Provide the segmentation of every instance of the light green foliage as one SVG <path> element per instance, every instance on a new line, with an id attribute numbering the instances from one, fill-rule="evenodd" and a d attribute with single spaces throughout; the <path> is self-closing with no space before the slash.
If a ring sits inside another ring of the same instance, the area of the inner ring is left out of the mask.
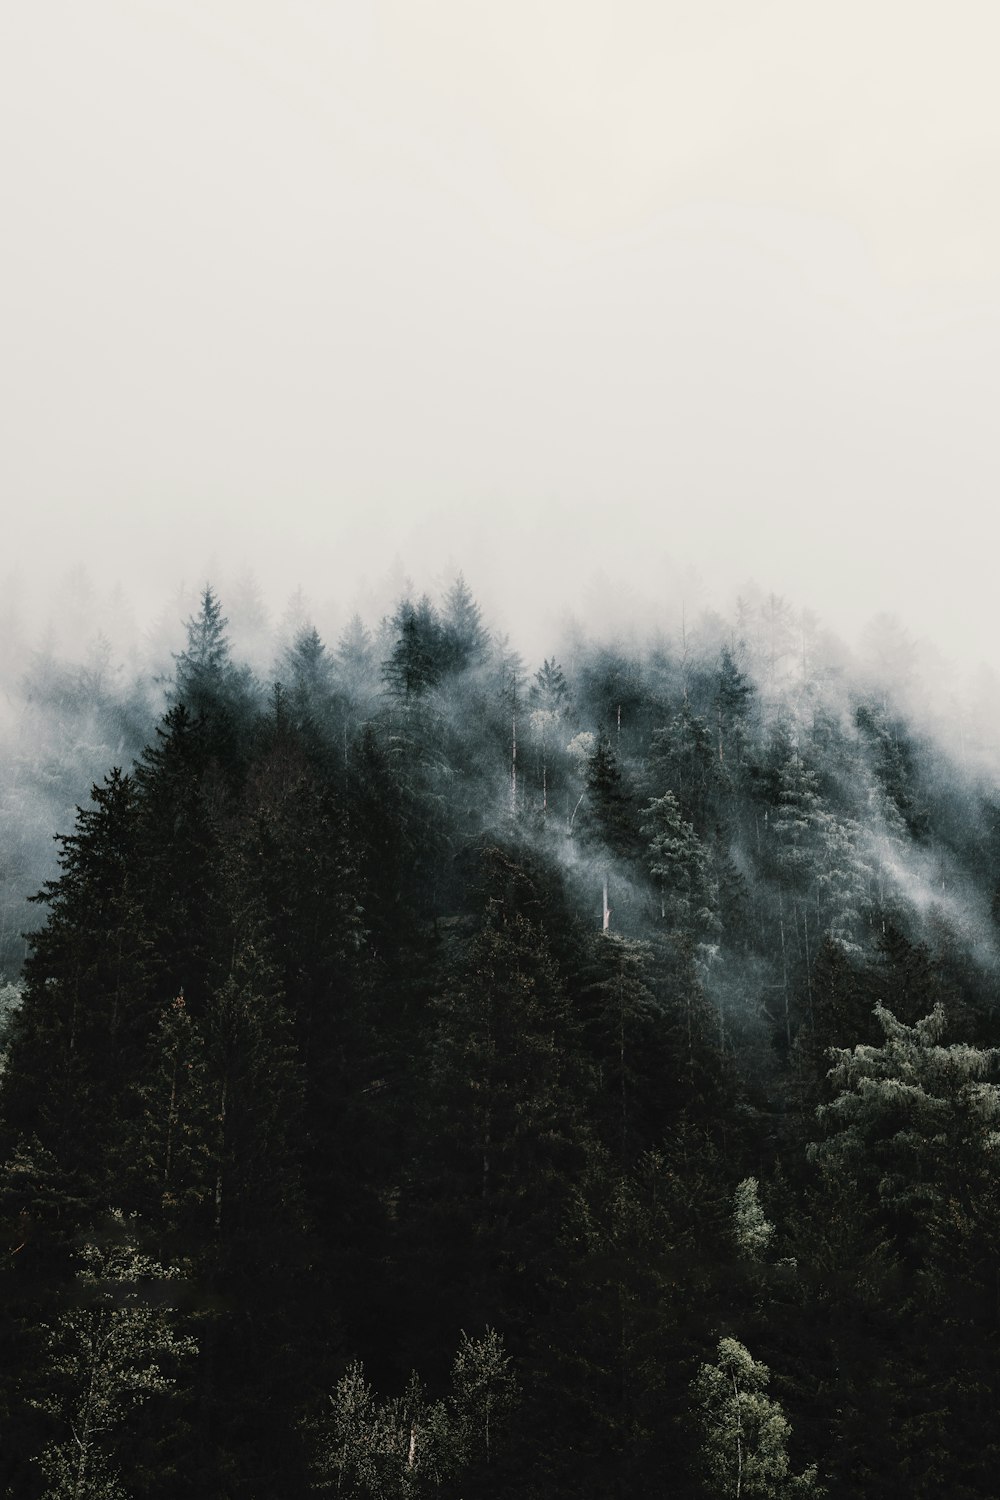
<path id="1" fill-rule="evenodd" d="M 806 766 L 797 750 L 793 750 L 781 771 L 780 807 L 770 824 L 778 844 L 781 866 L 792 882 L 804 916 L 814 906 L 821 927 L 847 951 L 860 951 L 856 936 L 861 914 L 868 902 L 868 888 L 872 873 L 860 852 L 861 830 L 857 821 L 833 812 L 818 792 L 818 776 Z"/>
<path id="2" fill-rule="evenodd" d="M 649 839 L 649 870 L 661 885 L 661 913 L 675 930 L 686 935 L 707 937 L 718 929 L 718 887 L 712 871 L 708 852 L 691 824 L 682 817 L 678 800 L 671 791 L 652 801 L 645 810 L 646 821 L 641 830 Z"/>
<path id="3" fill-rule="evenodd" d="M 819 847 L 815 877 L 820 904 L 825 913 L 827 930 L 830 936 L 849 952 L 861 952 L 857 934 L 862 913 L 870 903 L 869 888 L 873 872 L 861 853 L 861 827 L 855 820 L 840 816 L 824 809 L 817 813 L 816 823 L 819 839 Z"/>
<path id="4" fill-rule="evenodd" d="M 463 1331 L 452 1372 L 454 1418 L 452 1424 L 453 1442 L 463 1464 L 471 1462 L 481 1455 L 488 1464 L 491 1460 L 495 1429 L 509 1413 L 517 1399 L 517 1384 L 510 1357 L 506 1354 L 502 1337 L 494 1329 L 487 1329 L 481 1340 L 473 1340 Z"/>
<path id="5" fill-rule="evenodd" d="M 42 1404 L 58 1421 L 65 1435 L 49 1444 L 37 1460 L 49 1484 L 42 1500 L 118 1500 L 126 1495 L 107 1449 L 110 1435 L 120 1428 L 132 1411 L 153 1397 L 167 1393 L 175 1385 L 170 1366 L 197 1353 L 196 1341 L 173 1330 L 175 1310 L 149 1293 L 149 1285 L 175 1279 L 180 1273 L 141 1253 L 122 1213 L 113 1214 L 114 1243 L 102 1245 L 87 1243 L 79 1254 L 82 1264 L 78 1277 L 79 1302 L 64 1313 L 49 1333 L 51 1395 Z"/>
<path id="6" fill-rule="evenodd" d="M 829 1075 L 838 1097 L 817 1112 L 831 1135 L 810 1148 L 812 1157 L 864 1177 L 876 1168 L 878 1196 L 884 1206 L 897 1209 L 939 1205 L 954 1189 L 958 1178 L 990 1169 L 1000 1145 L 1000 1086 L 985 1077 L 996 1068 L 1000 1053 L 997 1049 L 979 1049 L 965 1044 L 941 1045 L 947 1020 L 941 1004 L 911 1028 L 880 1004 L 874 1011 L 885 1035 L 884 1045 L 831 1050 L 834 1066 Z"/>
<path id="7" fill-rule="evenodd" d="M 363 1365 L 356 1361 L 349 1367 L 330 1398 L 330 1416 L 322 1426 L 316 1465 L 317 1487 L 362 1500 L 380 1500 L 419 1495 L 439 1488 L 446 1479 L 477 1462 L 490 1462 L 496 1429 L 516 1401 L 517 1386 L 510 1358 L 505 1354 L 502 1337 L 488 1329 L 481 1339 L 472 1340 L 464 1332 L 452 1368 L 452 1390 L 448 1397 L 430 1401 L 417 1375 L 413 1372 L 404 1394 L 381 1402 L 365 1378 Z"/>
<path id="8" fill-rule="evenodd" d="M 443 1402 L 429 1402 L 417 1375 L 412 1375 L 404 1395 L 380 1402 L 366 1380 L 361 1362 L 353 1363 L 339 1382 L 331 1399 L 331 1420 L 319 1458 L 320 1488 L 333 1488 L 339 1494 L 377 1499 L 419 1493 L 422 1488 L 438 1487 L 452 1467 L 447 1410 Z"/>
<path id="9" fill-rule="evenodd" d="M 7 982 L 0 985 L 0 1075 L 5 1070 L 7 1051 L 7 1044 L 12 1017 L 21 1005 L 23 992 L 20 985 Z"/>
<path id="10" fill-rule="evenodd" d="M 753 1359 L 745 1347 L 732 1337 L 719 1341 L 717 1363 L 703 1364 L 692 1386 L 703 1435 L 701 1450 L 703 1488 L 708 1495 L 743 1500 L 764 1496 L 769 1500 L 788 1500 L 797 1496 L 822 1496 L 823 1490 L 817 1481 L 815 1465 L 796 1477 L 791 1471 L 787 1447 L 791 1429 L 779 1403 L 765 1394 L 771 1374 L 765 1365 Z"/>
<path id="11" fill-rule="evenodd" d="M 761 1260 L 767 1250 L 774 1232 L 774 1225 L 765 1218 L 758 1196 L 758 1184 L 756 1178 L 750 1177 L 738 1183 L 733 1200 L 732 1233 L 741 1255 L 752 1261 Z"/>

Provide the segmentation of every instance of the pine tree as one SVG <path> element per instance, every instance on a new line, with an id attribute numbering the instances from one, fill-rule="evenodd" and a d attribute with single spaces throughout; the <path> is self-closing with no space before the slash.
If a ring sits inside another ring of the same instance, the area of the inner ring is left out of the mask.
<path id="1" fill-rule="evenodd" d="M 233 671 L 231 648 L 227 632 L 230 621 L 223 616 L 220 602 L 209 584 L 201 594 L 200 611 L 186 622 L 186 646 L 180 653 L 175 653 L 175 699 L 196 715 L 204 713 L 220 701 Z"/>
<path id="2" fill-rule="evenodd" d="M 186 1008 L 183 995 L 179 995 L 163 1009 L 144 1072 L 135 1089 L 142 1114 L 126 1137 L 127 1153 L 123 1162 L 123 1176 L 133 1183 L 136 1200 L 142 1202 L 147 1220 L 169 1234 L 184 1231 L 204 1239 L 208 1232 L 211 1189 L 210 1152 L 213 1135 L 212 1106 L 203 1039 Z"/>
<path id="3" fill-rule="evenodd" d="M 115 769 L 102 785 L 92 787 L 90 807 L 78 809 L 76 831 L 59 839 L 61 873 L 34 899 L 50 907 L 45 925 L 34 937 L 25 970 L 24 1002 L 11 1019 L 10 1063 L 2 1082 L 7 1123 L 21 1133 L 34 1134 L 69 1167 L 99 1181 L 105 1167 L 108 1133 L 153 1024 L 154 1007 L 150 997 L 151 947 L 143 930 L 140 868 L 142 853 L 140 810 L 134 781 Z"/>
<path id="4" fill-rule="evenodd" d="M 555 660 L 546 658 L 541 668 L 536 672 L 532 689 L 532 699 L 541 710 L 558 715 L 565 714 L 569 705 L 569 690 L 563 669 Z"/>
<path id="5" fill-rule="evenodd" d="M 208 723 L 193 719 L 183 704 L 170 710 L 137 763 L 134 775 L 139 801 L 138 828 L 142 851 L 140 862 L 146 937 L 152 948 L 151 964 L 157 998 L 161 1004 L 183 989 L 187 1004 L 200 1016 L 205 1001 L 214 939 L 210 928 L 217 889 L 221 831 L 241 778 L 241 767 L 221 765 L 217 756 L 218 742 Z"/>
<path id="6" fill-rule="evenodd" d="M 296 635 L 291 646 L 286 650 L 282 666 L 282 674 L 288 684 L 289 704 L 294 724 L 300 726 L 313 724 L 321 727 L 329 725 L 335 668 L 315 626 L 304 626 Z"/>
<path id="7" fill-rule="evenodd" d="M 826 1135 L 809 1150 L 813 1160 L 826 1163 L 866 1185 L 902 1246 L 917 1247 L 929 1215 L 938 1213 L 950 1198 L 972 1204 L 995 1150 L 1000 1149 L 1000 1084 L 990 1080 L 1000 1066 L 1000 1049 L 978 1049 L 967 1044 L 941 1045 L 946 1025 L 945 1010 L 941 1005 L 910 1027 L 879 1004 L 874 1011 L 883 1032 L 883 1045 L 832 1050 L 834 1065 L 830 1077 L 835 1098 L 817 1111 Z"/>
<path id="8" fill-rule="evenodd" d="M 737 663 L 734 653 L 727 644 L 720 651 L 716 692 L 715 696 L 719 763 L 728 767 L 730 776 L 740 770 L 749 729 L 747 721 L 753 697 L 753 687 Z"/>
<path id="9" fill-rule="evenodd" d="M 430 601 L 423 597 L 416 606 L 409 600 L 403 600 L 391 620 L 397 637 L 390 655 L 382 664 L 382 673 L 387 693 L 398 704 L 411 705 L 420 701 L 440 680 L 445 664 L 445 652 L 440 621 Z"/>
<path id="10" fill-rule="evenodd" d="M 337 642 L 335 658 L 339 681 L 350 696 L 357 698 L 366 690 L 370 692 L 374 685 L 375 671 L 375 654 L 371 634 L 365 626 L 359 614 L 354 613 Z"/>
<path id="11" fill-rule="evenodd" d="M 531 882 L 510 868 L 501 850 L 484 850 L 480 875 L 487 888 L 486 906 L 475 933 L 455 948 L 432 1006 L 429 1089 L 422 1108 L 423 1178 L 408 1185 L 405 1209 L 421 1223 L 420 1268 L 425 1302 L 433 1312 L 438 1297 L 456 1321 L 501 1320 L 511 1331 L 538 1307 L 555 1247 L 560 1209 L 587 1151 L 590 1133 L 584 1114 L 592 1076 L 582 1058 L 566 990 L 540 927 L 519 904 L 530 901 Z M 521 1270 L 534 1261 L 540 1270 L 526 1285 Z"/>
<path id="12" fill-rule="evenodd" d="M 606 1147 L 624 1171 L 642 1151 L 661 1141 L 673 1105 L 662 1085 L 669 1065 L 664 1012 L 650 985 L 651 950 L 647 945 L 612 934 L 597 940 L 588 935 L 591 957 L 587 974 L 578 976 L 573 991 L 574 1003 L 583 1028 L 583 1042 L 599 1076 L 597 1118 Z"/>
<path id="13" fill-rule="evenodd" d="M 483 625 L 481 611 L 460 573 L 446 595 L 442 621 L 448 670 L 460 672 L 483 664 L 487 659 L 490 642 L 490 634 Z"/>
<path id="14" fill-rule="evenodd" d="M 673 792 L 678 801 L 682 815 L 702 836 L 709 831 L 709 808 L 717 777 L 716 759 L 713 755 L 712 736 L 703 717 L 695 713 L 686 697 L 681 709 L 672 719 L 669 725 L 654 732 L 649 752 L 650 776 L 655 789 L 664 787 Z"/>
<path id="15" fill-rule="evenodd" d="M 718 885 L 712 872 L 709 854 L 690 823 L 684 820 L 676 796 L 670 792 L 652 801 L 644 811 L 647 820 L 640 829 L 649 839 L 648 869 L 659 884 L 661 918 L 673 933 L 689 942 L 708 941 L 718 929 Z"/>

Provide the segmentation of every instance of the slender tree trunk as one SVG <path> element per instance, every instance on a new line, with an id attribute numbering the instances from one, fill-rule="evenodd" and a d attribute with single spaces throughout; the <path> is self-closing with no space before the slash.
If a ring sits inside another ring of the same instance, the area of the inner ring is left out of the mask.
<path id="1" fill-rule="evenodd" d="M 742 1431 L 742 1417 L 740 1395 L 738 1384 L 734 1375 L 733 1382 L 737 1413 L 736 1443 L 737 1451 L 737 1470 L 735 1495 L 738 1500 L 741 1494 L 742 1486 L 743 1456 Z"/>
<path id="2" fill-rule="evenodd" d="M 516 711 L 512 715 L 512 743 L 511 766 L 511 814 L 512 818 L 516 817 L 517 781 L 517 744 Z"/>
<path id="3" fill-rule="evenodd" d="M 783 980 L 783 994 L 786 1041 L 789 1048 L 791 1044 L 790 1029 L 787 959 L 785 937 L 785 929 L 783 915 L 783 899 L 779 894 L 779 925 L 781 944 Z"/>
<path id="4" fill-rule="evenodd" d="M 219 1146 L 215 1190 L 215 1229 L 217 1236 L 221 1234 L 223 1210 L 223 1178 L 225 1147 L 225 1137 L 228 1079 L 223 1080 L 220 1103 L 219 1124 Z"/>
<path id="5" fill-rule="evenodd" d="M 620 1080 L 621 1108 L 621 1142 L 623 1167 L 626 1159 L 627 1143 L 627 1111 L 628 1107 L 625 1056 L 625 1012 L 622 979 L 619 973 L 618 984 Z"/>
<path id="6" fill-rule="evenodd" d="M 811 979 L 811 959 L 808 932 L 808 910 L 804 905 L 802 911 L 805 946 L 807 994 L 810 1019 L 810 1028 L 814 1031 L 814 1012 Z"/>

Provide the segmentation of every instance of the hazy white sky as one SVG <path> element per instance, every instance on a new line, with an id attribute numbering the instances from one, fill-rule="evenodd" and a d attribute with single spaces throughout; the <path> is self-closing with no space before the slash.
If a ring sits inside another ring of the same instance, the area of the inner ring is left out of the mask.
<path id="1" fill-rule="evenodd" d="M 1000 307 L 1000 8 L 991 0 L 487 0 L 28 0 L 0 7 L 0 454 L 6 566 L 48 581 L 76 561 L 157 601 L 216 554 L 255 570 L 276 602 L 299 582 L 315 596 L 346 596 L 398 558 L 421 585 L 455 565 L 512 627 L 553 601 L 579 606 L 596 571 L 674 617 L 678 572 L 691 567 L 721 596 L 749 575 L 847 630 L 880 609 L 896 610 L 950 651 L 1000 664 L 996 609 Z"/>

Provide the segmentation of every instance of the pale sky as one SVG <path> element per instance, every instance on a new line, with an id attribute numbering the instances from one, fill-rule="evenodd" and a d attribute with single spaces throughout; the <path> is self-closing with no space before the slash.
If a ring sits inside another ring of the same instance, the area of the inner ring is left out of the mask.
<path id="1" fill-rule="evenodd" d="M 0 468 L 7 569 L 41 589 L 76 562 L 160 606 L 181 579 L 202 575 L 212 555 L 255 570 L 276 607 L 298 582 L 313 596 L 353 596 L 361 579 L 400 565 L 423 587 L 457 566 L 511 630 L 608 589 L 673 622 L 685 570 L 721 600 L 750 576 L 849 633 L 877 611 L 895 611 L 954 655 L 1000 665 L 996 600 L 1000 319 L 1000 8 L 991 0 L 502 0 L 11 0 L 0 8 Z"/>

